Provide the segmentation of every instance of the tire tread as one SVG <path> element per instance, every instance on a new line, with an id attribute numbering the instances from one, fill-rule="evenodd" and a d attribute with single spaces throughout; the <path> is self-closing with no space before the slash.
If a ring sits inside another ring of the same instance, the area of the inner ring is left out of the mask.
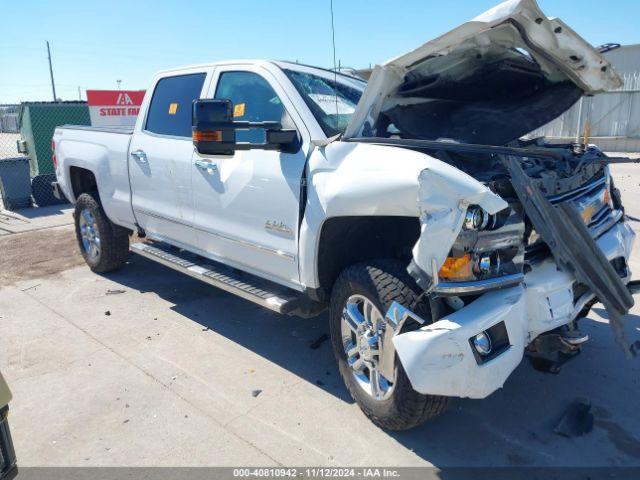
<path id="1" fill-rule="evenodd" d="M 371 285 L 385 311 L 395 300 L 425 318 L 429 318 L 430 311 L 421 299 L 421 290 L 407 272 L 402 261 L 381 259 L 361 263 L 349 267 L 340 275 L 333 288 L 330 309 L 332 319 L 342 311 L 342 299 L 357 285 Z M 358 386 L 353 384 L 343 375 L 349 393 L 359 404 L 365 414 L 376 424 L 383 428 L 394 430 L 405 430 L 416 426 L 442 413 L 447 407 L 448 397 L 420 394 L 413 389 L 400 363 L 398 361 L 398 376 L 394 387 L 393 400 L 389 414 L 381 417 L 365 404 L 358 400 L 361 393 Z M 344 354 L 340 350 L 341 346 L 334 341 L 334 350 L 337 355 Z"/>
<path id="2" fill-rule="evenodd" d="M 98 192 L 82 193 L 76 201 L 74 217 L 75 217 L 76 233 L 81 252 L 91 270 L 97 273 L 104 273 L 116 270 L 123 266 L 126 262 L 128 258 L 129 248 L 129 238 L 128 231 L 122 227 L 114 224 L 108 219 L 100 202 Z M 88 261 L 86 253 L 83 248 L 79 230 L 78 219 L 81 211 L 86 208 L 93 212 L 100 233 L 101 247 L 99 260 L 96 264 L 92 264 Z"/>

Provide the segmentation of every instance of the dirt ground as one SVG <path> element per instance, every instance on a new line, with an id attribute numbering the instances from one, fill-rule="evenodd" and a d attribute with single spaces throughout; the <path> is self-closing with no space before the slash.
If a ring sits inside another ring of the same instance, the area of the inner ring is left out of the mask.
<path id="1" fill-rule="evenodd" d="M 84 263 L 82 256 L 80 255 L 73 226 L 65 226 L 50 229 L 0 236 L 0 287 L 24 280 L 50 276 Z"/>

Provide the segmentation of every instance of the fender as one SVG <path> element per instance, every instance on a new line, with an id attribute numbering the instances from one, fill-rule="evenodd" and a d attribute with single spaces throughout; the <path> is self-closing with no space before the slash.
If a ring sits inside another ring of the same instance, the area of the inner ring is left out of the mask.
<path id="1" fill-rule="evenodd" d="M 418 201 L 420 212 L 421 234 L 413 250 L 413 260 L 409 268 L 410 272 L 420 286 L 427 292 L 438 284 L 438 271 L 445 261 L 451 247 L 460 233 L 468 206 L 477 204 L 490 214 L 494 214 L 508 207 L 507 202 L 469 175 L 447 164 L 443 164 L 437 167 L 428 167 L 421 171 L 419 177 L 419 192 Z"/>
<path id="2" fill-rule="evenodd" d="M 75 167 L 85 169 L 92 172 L 99 187 L 100 200 L 107 216 L 115 223 L 133 229 L 134 222 L 130 204 L 130 193 L 128 171 L 128 149 L 130 137 L 126 135 L 114 135 L 110 137 L 113 142 L 108 148 L 100 142 L 100 132 L 92 131 L 73 130 L 75 138 L 65 138 L 65 130 L 74 127 L 66 127 L 63 131 L 57 130 L 54 135 L 58 159 L 57 179 L 64 193 L 75 202 L 75 197 L 71 181 L 71 168 Z M 114 139 L 121 140 L 115 143 Z"/>
<path id="3" fill-rule="evenodd" d="M 450 248 L 461 229 L 466 208 L 470 203 L 479 205 L 492 214 L 506 207 L 507 203 L 476 180 L 454 167 L 423 153 L 403 148 L 354 142 L 343 142 L 337 141 L 315 149 L 309 160 L 308 187 L 307 202 L 300 232 L 300 268 L 301 284 L 311 288 L 319 287 L 317 262 L 320 236 L 324 222 L 329 218 L 345 216 L 412 216 L 421 219 L 422 227 L 420 239 L 414 248 L 414 261 L 428 276 L 432 275 L 431 260 L 435 258 L 439 266 L 443 263 Z M 439 243 L 437 249 L 433 244 L 430 250 L 426 245 Z"/>

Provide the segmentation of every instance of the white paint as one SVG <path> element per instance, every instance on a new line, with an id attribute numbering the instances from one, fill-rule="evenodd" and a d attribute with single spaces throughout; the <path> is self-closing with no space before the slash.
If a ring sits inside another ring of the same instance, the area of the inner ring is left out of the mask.
<path id="1" fill-rule="evenodd" d="M 522 359 L 525 347 L 540 334 L 569 323 L 580 313 L 584 302 L 574 305 L 573 301 L 572 286 L 575 280 L 572 275 L 558 270 L 553 260 L 548 260 L 525 275 L 523 286 L 487 293 L 474 302 L 460 310 L 418 330 L 398 335 L 393 341 L 400 359 L 414 389 L 424 394 L 433 394 L 459 397 L 484 398 L 500 388 Z M 502 321 L 506 323 L 511 346 L 507 351 L 483 365 L 477 364 L 469 343 L 471 337 Z M 597 243 L 609 260 L 622 256 L 629 259 L 635 235 L 628 224 L 620 223 L 598 239 Z"/>
<path id="2" fill-rule="evenodd" d="M 440 269 L 461 230 L 468 205 L 479 205 L 490 214 L 494 214 L 508 207 L 506 202 L 472 177 L 445 163 L 428 168 L 420 173 L 419 179 L 420 183 L 418 201 L 420 212 L 421 234 L 412 252 L 415 263 L 431 278 L 435 279 L 434 286 L 437 281 L 437 273 L 434 268 Z"/>
<path id="3" fill-rule="evenodd" d="M 360 101 L 345 133 L 345 138 L 362 136 L 365 124 L 373 125 L 379 113 L 390 108 L 395 104 L 406 100 L 393 98 L 394 93 L 403 82 L 406 74 L 430 68 L 421 63 L 428 58 L 452 56 L 450 61 L 439 59 L 437 71 L 420 73 L 438 74 L 455 69 L 457 58 L 476 53 L 486 54 L 506 48 L 526 48 L 523 35 L 512 25 L 504 22 L 513 21 L 519 24 L 534 47 L 545 55 L 535 54 L 534 58 L 540 65 L 548 80 L 555 82 L 568 80 L 574 83 L 587 93 L 592 94 L 614 89 L 621 85 L 621 80 L 606 59 L 561 20 L 546 17 L 534 0 L 509 0 L 495 7 L 474 19 L 415 49 L 374 68 L 366 90 Z M 535 19 L 544 19 L 540 24 Z"/>

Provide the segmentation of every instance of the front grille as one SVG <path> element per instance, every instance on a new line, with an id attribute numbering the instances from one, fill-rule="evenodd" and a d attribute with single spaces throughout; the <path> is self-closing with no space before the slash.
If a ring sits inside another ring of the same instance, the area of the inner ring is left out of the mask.
<path id="1" fill-rule="evenodd" d="M 626 259 L 623 257 L 616 257 L 609 262 L 620 277 L 620 278 L 625 279 L 629 277 L 629 271 Z M 572 287 L 573 293 L 573 301 L 574 305 L 586 294 L 591 292 L 588 286 L 578 281 L 574 282 Z"/>
<path id="2" fill-rule="evenodd" d="M 549 197 L 549 201 L 554 205 L 569 202 L 574 204 L 594 238 L 596 238 L 607 230 L 621 218 L 622 212 L 613 209 L 611 204 L 606 177 L 602 177 L 598 179 L 569 192 Z"/>
<path id="3" fill-rule="evenodd" d="M 579 198 L 590 195 L 600 190 L 606 186 L 606 180 L 605 176 L 600 178 L 580 187 L 568 192 L 548 197 L 549 201 L 554 205 L 562 202 L 579 200 Z"/>
<path id="4" fill-rule="evenodd" d="M 582 217 L 593 238 L 597 238 L 608 230 L 623 217 L 622 211 L 613 209 L 605 193 L 609 187 L 604 176 L 598 179 L 569 192 L 547 197 L 551 204 L 555 205 L 568 202 L 573 203 Z M 526 247 L 525 254 L 525 261 L 531 264 L 537 263 L 550 255 L 550 251 L 545 243 L 540 240 Z"/>
<path id="5" fill-rule="evenodd" d="M 587 225 L 590 230 L 595 230 L 606 223 L 613 215 L 613 210 L 609 204 L 605 205 L 598 211 L 592 216 L 591 220 Z"/>

